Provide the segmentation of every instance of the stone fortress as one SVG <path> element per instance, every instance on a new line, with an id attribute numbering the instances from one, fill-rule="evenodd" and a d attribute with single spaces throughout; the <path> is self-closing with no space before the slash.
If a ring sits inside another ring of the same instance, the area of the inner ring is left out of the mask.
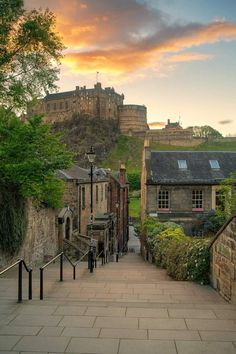
<path id="1" fill-rule="evenodd" d="M 61 122 L 70 120 L 75 116 L 82 116 L 90 118 L 98 118 L 108 120 L 114 120 L 118 121 L 120 133 L 125 135 L 142 137 L 143 138 L 147 137 L 151 141 L 156 141 L 167 144 L 186 146 L 191 146 L 200 144 L 204 140 L 194 138 L 192 128 L 183 129 L 179 123 L 172 123 L 168 120 L 167 125 L 162 129 L 149 129 L 147 121 L 147 109 L 144 105 L 130 104 L 124 104 L 124 95 L 116 93 L 113 87 L 102 88 L 101 82 L 97 82 L 93 88 L 89 88 L 76 86 L 75 90 L 64 92 L 49 94 L 39 101 L 37 105 L 32 110 L 28 112 L 29 117 L 33 113 L 44 114 L 44 121 L 52 124 L 56 122 Z"/>

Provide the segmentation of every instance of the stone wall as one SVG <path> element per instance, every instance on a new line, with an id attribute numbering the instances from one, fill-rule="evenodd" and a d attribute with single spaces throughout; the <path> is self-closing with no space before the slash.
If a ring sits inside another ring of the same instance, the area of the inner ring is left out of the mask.
<path id="1" fill-rule="evenodd" d="M 212 286 L 227 300 L 231 301 L 232 303 L 236 303 L 236 241 L 236 216 L 231 218 L 217 234 L 212 244 L 211 249 L 211 278 Z"/>
<path id="2" fill-rule="evenodd" d="M 45 208 L 38 208 L 34 206 L 32 202 L 28 199 L 26 212 L 27 214 L 27 223 L 28 221 L 27 229 L 24 241 L 22 246 L 18 254 L 13 257 L 7 257 L 3 254 L 0 253 L 0 266 L 2 267 L 13 262 L 15 260 L 21 258 L 25 260 L 27 264 L 34 265 L 38 263 L 42 262 L 47 258 L 55 255 L 58 251 L 58 234 L 57 217 L 57 213 L 55 209 Z"/>

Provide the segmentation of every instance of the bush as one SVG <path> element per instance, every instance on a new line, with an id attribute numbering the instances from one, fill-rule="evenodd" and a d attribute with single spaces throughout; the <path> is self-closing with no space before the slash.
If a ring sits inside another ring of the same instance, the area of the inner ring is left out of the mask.
<path id="1" fill-rule="evenodd" d="M 207 284 L 209 280 L 210 253 L 209 248 L 210 239 L 204 238 L 193 238 L 185 235 L 182 227 L 177 224 L 170 222 L 162 223 L 156 219 L 152 218 L 147 218 L 144 223 L 143 228 L 145 230 L 147 238 L 147 243 L 150 251 L 154 257 L 156 265 L 165 268 L 170 276 L 177 280 L 188 280 L 200 282 L 202 284 Z"/>
<path id="2" fill-rule="evenodd" d="M 130 191 L 136 190 L 140 190 L 141 185 L 140 178 L 140 173 L 127 173 L 127 179 L 128 177 Z"/>

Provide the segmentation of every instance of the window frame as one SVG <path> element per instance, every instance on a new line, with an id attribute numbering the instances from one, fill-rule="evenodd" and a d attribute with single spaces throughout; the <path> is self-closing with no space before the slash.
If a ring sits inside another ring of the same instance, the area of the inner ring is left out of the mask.
<path id="1" fill-rule="evenodd" d="M 193 190 L 192 191 L 192 211 L 196 211 L 196 212 L 200 211 L 204 211 L 204 193 L 202 189 L 195 189 Z"/>
<path id="2" fill-rule="evenodd" d="M 160 211 L 166 212 L 170 210 L 170 191 L 168 190 L 160 190 L 158 191 L 157 202 L 157 210 Z"/>
<path id="3" fill-rule="evenodd" d="M 86 193 L 84 185 L 81 189 L 81 206 L 83 210 L 85 209 L 86 205 Z"/>

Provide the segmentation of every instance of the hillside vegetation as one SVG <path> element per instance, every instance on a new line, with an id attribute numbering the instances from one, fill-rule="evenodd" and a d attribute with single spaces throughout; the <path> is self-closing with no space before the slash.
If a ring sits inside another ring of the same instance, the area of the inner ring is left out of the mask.
<path id="1" fill-rule="evenodd" d="M 143 143 L 144 143 L 142 138 L 132 137 L 120 135 L 117 140 L 117 144 L 110 152 L 107 157 L 102 163 L 103 166 L 111 168 L 113 170 L 117 170 L 119 167 L 119 162 L 125 163 L 128 173 L 140 173 L 141 169 L 141 162 L 143 147 Z M 219 142 L 209 141 L 194 147 L 188 147 L 168 145 L 162 144 L 155 142 L 150 143 L 151 149 L 159 151 L 236 151 L 236 141 L 226 141 L 223 139 Z"/>

